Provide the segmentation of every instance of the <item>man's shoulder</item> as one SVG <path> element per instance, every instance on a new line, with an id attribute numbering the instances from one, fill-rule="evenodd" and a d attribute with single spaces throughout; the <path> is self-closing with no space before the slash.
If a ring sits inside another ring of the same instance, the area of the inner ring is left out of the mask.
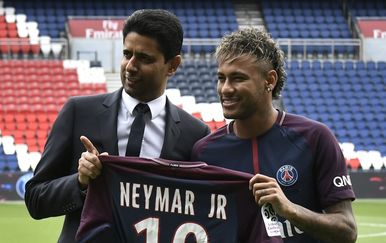
<path id="1" fill-rule="evenodd" d="M 106 108 L 113 107 L 116 105 L 119 100 L 119 96 L 116 93 L 118 92 L 114 92 L 112 93 L 108 93 L 91 95 L 77 96 L 70 97 L 65 104 L 62 110 L 72 110 L 74 109 L 79 112 L 88 112 L 86 113 L 95 112 L 99 112 L 105 110 Z"/>
<path id="2" fill-rule="evenodd" d="M 300 115 L 293 114 L 287 113 L 286 118 L 283 123 L 283 126 L 291 129 L 298 132 L 304 136 L 307 137 L 312 140 L 313 139 L 317 138 L 320 136 L 326 136 L 330 137 L 334 135 L 333 134 L 330 128 L 325 124 L 316 120 L 311 119 L 307 117 Z"/>
<path id="3" fill-rule="evenodd" d="M 221 139 L 221 143 L 225 143 L 227 142 L 226 138 L 225 141 L 223 138 L 228 134 L 228 130 L 227 126 L 224 126 L 220 128 L 197 141 L 194 147 L 194 150 L 200 150 L 204 147 L 209 146 L 207 145 L 214 143 L 218 143 Z"/>
<path id="4" fill-rule="evenodd" d="M 72 104 L 78 106 L 86 105 L 93 106 L 97 104 L 104 104 L 107 106 L 109 106 L 116 102 L 120 100 L 120 94 L 121 92 L 122 91 L 118 90 L 113 92 L 100 94 L 84 95 L 70 97 L 67 102 L 68 104 Z"/>
<path id="5" fill-rule="evenodd" d="M 82 103 L 87 102 L 85 103 L 91 102 L 95 102 L 102 101 L 106 99 L 106 97 L 110 96 L 113 93 L 105 93 L 101 94 L 85 95 L 77 96 L 73 96 L 69 98 L 69 102 Z"/>

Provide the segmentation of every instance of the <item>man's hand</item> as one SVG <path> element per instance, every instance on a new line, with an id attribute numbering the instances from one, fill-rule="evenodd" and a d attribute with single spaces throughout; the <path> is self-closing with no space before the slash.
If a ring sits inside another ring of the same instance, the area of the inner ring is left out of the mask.
<path id="1" fill-rule="evenodd" d="M 261 174 L 257 174 L 249 181 L 249 189 L 252 190 L 256 203 L 260 206 L 266 203 L 270 203 L 274 209 L 276 213 L 283 217 L 287 218 L 287 217 L 296 212 L 296 206 L 291 202 L 287 198 L 284 193 L 275 179 Z"/>
<path id="2" fill-rule="evenodd" d="M 90 179 L 94 179 L 101 174 L 102 165 L 98 157 L 99 153 L 97 150 L 88 138 L 84 136 L 81 136 L 80 139 L 84 146 L 87 152 L 83 152 L 80 159 L 79 158 L 78 169 L 78 180 L 82 188 L 82 189 L 86 189 L 89 183 Z"/>
<path id="3" fill-rule="evenodd" d="M 257 174 L 250 180 L 249 187 L 252 190 L 256 203 L 261 206 L 266 203 L 270 203 L 277 214 L 288 220 L 295 226 L 302 231 L 311 235 L 317 239 L 319 239 L 325 242 L 355 242 L 357 237 L 357 231 L 355 219 L 352 211 L 351 200 L 347 199 L 336 203 L 326 208 L 324 213 L 318 213 L 296 204 L 290 201 L 286 196 L 275 179 L 270 177 L 259 174 Z"/>

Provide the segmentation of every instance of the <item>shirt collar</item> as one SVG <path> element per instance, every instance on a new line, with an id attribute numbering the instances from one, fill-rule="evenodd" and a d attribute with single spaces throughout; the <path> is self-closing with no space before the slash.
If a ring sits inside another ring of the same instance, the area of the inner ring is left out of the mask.
<path id="1" fill-rule="evenodd" d="M 150 109 L 151 113 L 151 119 L 153 119 L 159 115 L 165 108 L 166 104 L 166 97 L 165 93 L 159 97 L 147 103 Z M 122 103 L 126 110 L 126 114 L 129 115 L 133 116 L 133 112 L 135 107 L 140 101 L 132 97 L 126 93 L 123 88 L 122 93 Z"/>

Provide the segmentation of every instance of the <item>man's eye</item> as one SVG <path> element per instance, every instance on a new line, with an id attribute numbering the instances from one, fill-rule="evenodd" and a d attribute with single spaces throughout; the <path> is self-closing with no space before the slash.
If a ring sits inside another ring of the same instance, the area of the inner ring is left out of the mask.
<path id="1" fill-rule="evenodd" d="M 147 56 L 141 56 L 140 58 L 144 63 L 148 63 L 152 62 L 153 59 L 151 57 Z"/>
<path id="2" fill-rule="evenodd" d="M 130 59 L 132 55 L 129 53 L 123 53 L 124 57 L 128 59 Z"/>
<path id="3" fill-rule="evenodd" d="M 235 77 L 234 76 L 233 81 L 237 82 L 241 82 L 245 80 L 243 77 Z"/>

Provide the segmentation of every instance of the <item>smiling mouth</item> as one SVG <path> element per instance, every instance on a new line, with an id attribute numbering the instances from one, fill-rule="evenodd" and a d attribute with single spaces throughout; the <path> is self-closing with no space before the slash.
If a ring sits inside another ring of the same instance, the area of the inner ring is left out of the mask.
<path id="1" fill-rule="evenodd" d="M 125 76 L 125 81 L 129 84 L 135 84 L 139 82 L 140 80 L 139 78 L 135 77 L 131 77 Z"/>
<path id="2" fill-rule="evenodd" d="M 222 100 L 221 98 L 221 103 L 223 107 L 230 107 L 236 105 L 239 101 L 239 99 L 235 98 L 223 98 Z"/>
<path id="3" fill-rule="evenodd" d="M 138 79 L 134 78 L 127 78 L 125 79 L 129 82 L 134 82 L 134 83 L 138 81 Z"/>
<path id="4" fill-rule="evenodd" d="M 126 81 L 136 83 L 134 82 L 138 82 L 139 78 L 135 75 L 130 75 L 130 74 L 129 72 L 125 72 L 124 77 Z"/>

